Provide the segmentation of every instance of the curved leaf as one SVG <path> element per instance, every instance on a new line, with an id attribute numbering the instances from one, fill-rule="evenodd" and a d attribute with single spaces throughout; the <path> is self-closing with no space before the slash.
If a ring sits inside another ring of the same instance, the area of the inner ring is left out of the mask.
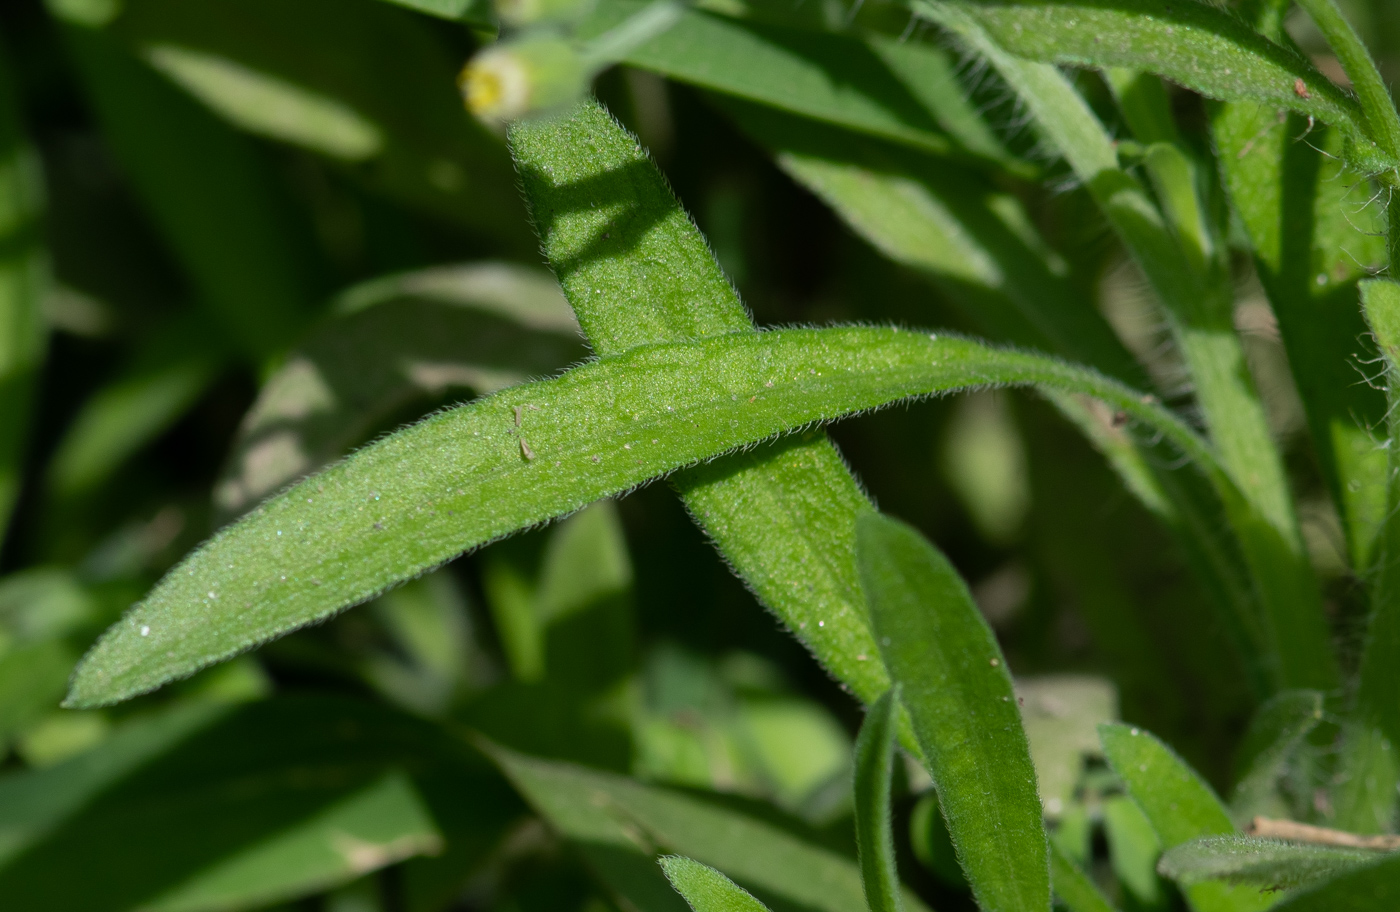
<path id="1" fill-rule="evenodd" d="M 1338 876 L 1318 886 L 1290 896 L 1284 901 L 1273 907 L 1276 912 L 1375 912 L 1382 909 L 1392 909 L 1400 905 L 1400 855 L 1391 854 L 1373 863 Z"/>
<path id="2" fill-rule="evenodd" d="M 1259 101 L 1345 127 L 1360 138 L 1366 135 L 1357 101 L 1326 78 L 1301 54 L 1266 39 L 1236 17 L 1206 3 L 1163 0 L 980 0 L 956 4 L 976 18 L 996 41 L 1010 53 L 1030 60 L 1095 67 L 1124 67 L 1160 75 L 1212 99 Z M 937 0 L 916 0 L 915 8 L 943 4 Z"/>
<path id="3" fill-rule="evenodd" d="M 1289 889 L 1325 880 L 1376 859 L 1376 852 L 1327 846 L 1306 845 L 1236 836 L 1200 838 L 1180 845 L 1164 854 L 1158 866 L 1160 873 L 1188 886 L 1209 880 L 1219 880 L 1234 884 L 1250 884 L 1273 889 Z"/>
<path id="4" fill-rule="evenodd" d="M 952 841 L 979 907 L 994 912 L 1024 912 L 1047 909 L 1050 903 L 1049 860 L 1035 775 L 1008 670 L 994 635 L 953 567 L 916 529 L 871 511 L 857 521 L 857 555 L 874 630 L 934 782 Z"/>
<path id="5" fill-rule="evenodd" d="M 898 707 L 897 688 L 885 693 L 870 707 L 855 746 L 855 828 L 864 892 L 871 912 L 903 912 L 895 856 L 891 819 L 891 786 Z"/>
<path id="6" fill-rule="evenodd" d="M 1235 829 L 1219 799 L 1194 770 L 1164 744 L 1149 733 L 1126 725 L 1105 723 L 1098 728 L 1106 757 L 1111 767 L 1127 787 L 1129 794 L 1147 818 L 1165 851 L 1200 837 L 1235 835 Z M 1273 898 L 1254 889 L 1207 882 L 1188 887 L 1185 892 L 1195 912 L 1252 912 L 1271 906 Z"/>
<path id="7" fill-rule="evenodd" d="M 724 875 L 712 868 L 681 856 L 665 856 L 660 859 L 661 867 L 674 888 L 680 893 L 695 912 L 768 912 L 767 907 Z"/>
<path id="8" fill-rule="evenodd" d="M 1204 466 L 1213 465 L 1209 453 L 1191 431 L 1151 400 L 1099 375 L 1045 357 L 987 346 L 963 338 L 868 328 L 729 334 L 691 343 L 637 347 L 571 371 L 558 379 L 520 386 L 428 419 L 362 450 L 320 475 L 305 480 L 216 536 L 178 566 L 96 644 L 75 673 L 70 699 L 74 706 L 113 702 L 147 690 L 358 602 L 490 540 L 568 512 L 682 467 L 796 428 L 915 396 L 992 383 L 1042 384 L 1096 396 L 1150 425 Z"/>

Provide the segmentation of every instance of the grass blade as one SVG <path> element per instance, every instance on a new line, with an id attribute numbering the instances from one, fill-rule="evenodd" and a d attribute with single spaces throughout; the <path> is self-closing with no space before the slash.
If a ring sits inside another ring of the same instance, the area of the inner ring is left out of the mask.
<path id="1" fill-rule="evenodd" d="M 1192 432 L 1158 405 L 1099 375 L 1036 355 L 990 348 L 965 339 L 886 329 L 850 328 L 729 334 L 693 343 L 641 346 L 573 370 L 560 378 L 520 386 L 427 419 L 365 449 L 275 498 L 192 553 L 96 644 L 75 675 L 70 700 L 75 706 L 112 702 L 145 691 L 359 602 L 479 545 L 718 454 L 806 425 L 882 405 L 897 399 L 992 383 L 1041 384 L 1096 396 L 1162 434 L 1226 486 L 1209 452 Z M 827 626 L 818 606 L 804 605 L 814 627 Z"/>
<path id="2" fill-rule="evenodd" d="M 1070 912 L 1116 912 L 1115 908 L 1103 895 L 1091 879 L 1051 839 L 1050 848 L 1050 863 L 1054 894 Z"/>
<path id="3" fill-rule="evenodd" d="M 895 858 L 891 817 L 891 783 L 893 771 L 894 747 L 898 721 L 898 689 L 894 688 L 883 695 L 870 707 L 856 742 L 854 783 L 856 836 L 865 896 L 871 912 L 903 912 Z"/>
<path id="4" fill-rule="evenodd" d="M 1286 770 L 1287 763 L 1306 737 L 1322 721 L 1324 701 L 1321 692 L 1292 690 L 1280 692 L 1258 709 L 1238 749 L 1234 789 L 1230 804 L 1231 815 L 1237 824 L 1244 824 L 1256 815 L 1270 813 L 1275 785 Z"/>
<path id="5" fill-rule="evenodd" d="M 1314 884 L 1376 859 L 1376 853 L 1365 850 L 1289 843 L 1235 836 L 1206 837 L 1181 844 L 1164 854 L 1159 864 L 1160 872 L 1186 886 L 1217 879 L 1232 884 L 1249 884 L 1273 890 L 1287 889 Z"/>
<path id="6" fill-rule="evenodd" d="M 686 900 L 694 912 L 768 912 L 767 907 L 724 875 L 712 868 L 681 856 L 665 856 L 660 859 L 661 866 L 671 884 Z"/>
<path id="7" fill-rule="evenodd" d="M 915 529 L 871 511 L 857 520 L 857 555 L 874 630 L 893 680 L 897 683 L 938 794 L 951 837 L 979 907 L 994 912 L 1046 909 L 1050 903 L 1049 862 L 1035 775 L 1005 661 L 991 631 L 955 570 Z"/>
<path id="8" fill-rule="evenodd" d="M 1109 765 L 1125 784 L 1129 794 L 1149 820 L 1165 851 L 1202 837 L 1235 835 L 1235 830 L 1224 807 L 1206 783 L 1169 748 L 1149 733 L 1120 724 L 1100 725 L 1100 736 Z M 1186 894 L 1195 912 L 1250 912 L 1266 908 L 1273 903 L 1273 897 L 1247 887 L 1231 887 L 1218 883 L 1206 882 L 1187 887 Z"/>

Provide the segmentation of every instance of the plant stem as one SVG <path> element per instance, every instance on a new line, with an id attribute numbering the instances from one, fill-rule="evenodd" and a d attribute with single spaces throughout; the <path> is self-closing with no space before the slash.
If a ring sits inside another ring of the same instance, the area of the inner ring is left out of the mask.
<path id="1" fill-rule="evenodd" d="M 1298 5 L 1307 11 L 1336 54 L 1357 94 L 1371 139 L 1393 160 L 1400 161 L 1400 116 L 1367 49 L 1333 0 L 1298 0 Z"/>

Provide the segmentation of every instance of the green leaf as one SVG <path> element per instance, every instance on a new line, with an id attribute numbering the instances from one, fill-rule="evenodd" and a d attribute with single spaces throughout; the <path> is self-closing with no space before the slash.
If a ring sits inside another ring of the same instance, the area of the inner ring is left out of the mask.
<path id="1" fill-rule="evenodd" d="M 1235 830 L 1222 804 L 1206 783 L 1168 747 L 1146 731 L 1119 724 L 1103 724 L 1099 730 L 1106 757 L 1112 769 L 1126 785 L 1128 792 L 1151 824 L 1163 849 L 1168 850 L 1197 838 L 1235 834 Z M 1186 888 L 1186 894 L 1195 912 L 1250 912 L 1268 907 L 1274 899 L 1247 887 L 1230 887 L 1216 883 L 1202 883 Z"/>
<path id="2" fill-rule="evenodd" d="M 1103 895 L 1091 879 L 1051 839 L 1050 863 L 1054 894 L 1070 912 L 1116 912 L 1115 908 Z"/>
<path id="3" fill-rule="evenodd" d="M 902 907 L 891 823 L 891 783 L 893 772 L 894 747 L 898 720 L 898 687 L 880 697 L 869 709 L 855 745 L 855 769 L 854 780 L 856 837 L 865 896 L 871 912 L 902 912 Z"/>
<path id="4" fill-rule="evenodd" d="M 1155 403 L 1094 373 L 1035 355 L 991 348 L 965 339 L 887 329 L 847 328 L 726 334 L 697 342 L 644 346 L 576 368 L 560 378 L 520 386 L 428 418 L 305 480 L 224 530 L 193 553 L 102 637 L 77 670 L 69 698 L 74 707 L 113 702 L 143 692 L 359 602 L 479 545 L 625 490 L 676 469 L 793 429 L 906 398 L 991 383 L 1038 384 L 1093 395 L 1151 426 L 1226 485 L 1208 452 L 1190 430 Z M 812 620 L 820 630 L 829 619 L 818 614 Z"/>
<path id="5" fill-rule="evenodd" d="M 258 361 L 288 344 L 304 323 L 313 290 L 307 264 L 316 261 L 308 232 L 292 217 L 278 187 L 251 142 L 126 51 L 111 35 L 68 24 L 62 33 L 105 134 L 144 206 L 191 280 L 200 303 L 231 338 L 231 346 Z"/>
<path id="6" fill-rule="evenodd" d="M 1161 851 L 1161 845 L 1149 821 L 1133 800 L 1123 796 L 1117 796 L 1103 802 L 1103 819 L 1113 871 L 1125 890 L 1136 903 L 1146 908 L 1162 907 L 1165 896 L 1156 871 L 1156 863 Z"/>
<path id="7" fill-rule="evenodd" d="M 1253 388 L 1231 317 L 1232 286 L 1223 260 L 1213 259 L 1207 269 L 1198 268 L 1179 241 L 1180 230 L 1158 209 L 1136 178 L 1119 167 L 1116 151 L 1101 123 L 1063 75 L 1049 64 L 1031 62 L 1008 53 L 963 4 L 923 4 L 919 8 L 958 35 L 973 50 L 986 57 L 1025 102 L 1043 134 L 1063 154 L 1132 253 L 1154 287 L 1187 366 L 1211 436 L 1249 504 L 1226 503 L 1232 527 L 1239 540 L 1263 608 L 1264 647 L 1278 657 L 1270 669 L 1276 686 L 1332 687 L 1338 677 L 1316 581 L 1305 553 L 1280 454 L 1270 435 L 1261 404 Z"/>
<path id="8" fill-rule="evenodd" d="M 675 909 L 679 904 L 652 859 L 660 851 L 684 855 L 719 870 L 771 905 L 804 908 L 817 912 L 867 912 L 859 870 L 854 860 L 817 846 L 776 826 L 697 795 L 646 785 L 628 778 L 568 764 L 532 758 L 497 747 L 487 749 L 528 801 L 559 833 L 575 844 L 607 883 L 642 910 Z M 906 908 L 920 912 L 927 909 L 910 891 L 904 894 Z"/>
<path id="9" fill-rule="evenodd" d="M 915 529 L 871 511 L 857 520 L 857 555 L 874 631 L 892 678 L 901 687 L 901 697 L 936 788 L 952 840 L 979 906 L 989 910 L 1046 909 L 1050 900 L 1047 847 L 1035 777 L 1005 661 L 991 631 L 955 570 Z"/>
<path id="10" fill-rule="evenodd" d="M 1300 53 L 1267 40 L 1231 14 L 1201 2 L 1173 3 L 1168 0 L 983 0 L 956 4 L 978 20 L 997 43 L 1016 56 L 1042 62 L 1093 67 L 1122 67 L 1157 74 L 1210 98 L 1229 101 L 1248 100 L 1299 112 L 1363 135 L 1361 112 L 1355 100 L 1325 77 Z M 916 11 L 934 5 L 926 0 L 915 0 Z"/>
<path id="11" fill-rule="evenodd" d="M 1379 909 L 1394 908 L 1400 901 L 1400 856 L 1390 854 L 1372 863 L 1340 875 L 1327 882 L 1292 895 L 1274 907 L 1275 912 L 1374 912 Z"/>
<path id="12" fill-rule="evenodd" d="M 1270 816 L 1289 816 L 1274 813 L 1277 800 L 1274 796 L 1275 785 L 1286 771 L 1288 762 L 1309 733 L 1321 722 L 1323 715 L 1323 695 L 1317 691 L 1291 690 L 1277 694 L 1257 710 L 1238 749 L 1235 764 L 1235 785 L 1230 804 L 1231 816 L 1240 825 L 1260 814 Z"/>
<path id="13" fill-rule="evenodd" d="M 504 264 L 484 263 L 439 267 L 376 279 L 348 289 L 338 300 L 339 316 L 322 325 L 268 378 L 244 420 L 214 497 L 224 517 L 237 516 L 294 479 L 320 468 L 378 433 L 468 390 L 485 393 L 554 372 L 584 357 L 574 321 L 553 280 L 539 271 Z"/>
<path id="14" fill-rule="evenodd" d="M 473 752 L 432 725 L 378 706 L 334 697 L 294 697 L 235 707 L 186 707 L 141 723 L 83 756 L 49 769 L 0 778 L 0 832 L 9 837 L 0 877 L 6 896 L 26 906 L 58 908 L 150 908 L 191 910 L 243 908 L 315 892 L 412 855 L 442 849 L 445 835 L 478 858 L 518 809 L 493 771 Z M 468 787 L 447 804 L 433 800 L 456 782 Z M 89 859 L 82 878 L 68 876 L 74 856 Z M 434 818 L 452 822 L 440 830 Z"/>
<path id="15" fill-rule="evenodd" d="M 991 163 L 1024 176 L 1032 172 L 1028 165 L 1011 157 L 968 102 L 955 74 L 955 66 L 943 50 L 929 45 L 874 36 L 860 37 L 739 20 L 692 9 L 664 33 L 628 53 L 625 62 L 672 79 L 929 152 Z M 579 30 L 582 37 L 600 33 L 645 6 L 644 0 L 603 0 Z"/>
<path id="16" fill-rule="evenodd" d="M 1163 855 L 1159 867 L 1160 872 L 1186 886 L 1212 880 L 1236 884 L 1250 884 L 1275 890 L 1307 886 L 1350 870 L 1376 858 L 1376 852 L 1327 846 L 1299 844 L 1235 836 L 1206 837 L 1181 844 Z"/>
<path id="17" fill-rule="evenodd" d="M 40 227 L 45 195 L 43 176 L 38 154 L 25 134 L 6 61 L 0 56 L 0 325 L 5 328 L 0 334 L 0 542 L 4 537 L 20 489 L 34 390 L 34 376 L 43 359 L 46 346 L 46 329 L 40 307 L 49 283 L 49 265 Z"/>
<path id="18" fill-rule="evenodd" d="M 85 402 L 61 441 L 49 469 L 49 483 L 56 496 L 67 500 L 89 492 L 105 481 L 124 462 L 166 430 L 193 406 L 216 376 L 224 356 L 206 342 L 211 327 L 187 321 L 172 332 L 163 333 L 122 372 Z"/>
<path id="19" fill-rule="evenodd" d="M 545 252 L 594 350 L 607 356 L 633 345 L 753 329 L 748 314 L 698 231 L 670 191 L 666 181 L 636 141 L 597 104 L 583 104 L 565 118 L 518 124 L 511 131 L 512 150 Z M 869 502 L 829 441 L 816 434 L 763 446 L 681 472 L 673 481 L 692 515 L 737 574 L 831 672 L 864 701 L 872 701 L 890 686 L 868 628 L 854 561 L 854 521 Z"/>
<path id="20" fill-rule="evenodd" d="M 491 25 L 491 12 L 489 6 L 481 0 L 385 0 L 388 2 L 439 18 L 454 20 L 463 20 Z"/>
<path id="21" fill-rule="evenodd" d="M 530 250 L 530 238 L 510 175 L 510 163 L 499 141 L 464 113 L 454 78 L 460 62 L 430 26 L 413 15 L 370 0 L 302 0 L 293 4 L 264 0 L 230 3 L 213 0 L 131 0 L 109 29 L 134 52 L 226 120 L 250 132 L 310 149 L 341 165 L 348 175 L 387 195 L 445 219 L 490 233 L 523 253 Z"/>
<path id="22" fill-rule="evenodd" d="M 695 912 L 767 912 L 767 907 L 715 869 L 681 856 L 665 856 L 660 859 L 660 864 L 672 886 L 680 893 Z"/>

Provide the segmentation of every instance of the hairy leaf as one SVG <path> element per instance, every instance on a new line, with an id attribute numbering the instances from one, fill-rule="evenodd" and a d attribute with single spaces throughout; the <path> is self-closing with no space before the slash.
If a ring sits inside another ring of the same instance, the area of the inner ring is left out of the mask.
<path id="1" fill-rule="evenodd" d="M 578 846 L 602 877 L 642 909 L 669 909 L 679 905 L 652 858 L 660 851 L 681 854 L 719 870 L 761 899 L 820 912 L 866 912 L 858 866 L 854 860 L 812 844 L 772 824 L 694 795 L 643 784 L 631 779 L 568 764 L 532 758 L 499 748 L 488 750 L 535 809 L 559 832 Z M 927 908 L 910 892 L 905 893 L 906 908 L 921 912 Z"/>
<path id="2" fill-rule="evenodd" d="M 855 817 L 858 852 L 865 895 L 871 912 L 901 912 L 902 906 L 895 856 L 891 818 L 891 783 L 899 705 L 896 688 L 881 696 L 870 708 L 855 745 Z"/>
<path id="3" fill-rule="evenodd" d="M 1290 889 L 1328 879 L 1376 858 L 1376 853 L 1364 850 L 1290 843 L 1236 836 L 1205 837 L 1184 843 L 1164 854 L 1159 864 L 1161 873 L 1187 886 L 1211 880 L 1276 889 Z"/>
<path id="4" fill-rule="evenodd" d="M 994 40 L 1011 53 L 1030 60 L 1095 67 L 1124 67 L 1164 76 L 1211 99 L 1256 101 L 1299 112 L 1363 135 L 1361 112 L 1355 100 L 1328 80 L 1302 54 L 1268 40 L 1228 13 L 1205 3 L 1162 0 L 982 0 L 957 4 L 977 19 Z M 916 9 L 936 5 L 937 0 L 917 0 Z"/>
<path id="5" fill-rule="evenodd" d="M 962 338 L 884 329 L 851 328 L 728 334 L 697 342 L 644 346 L 578 368 L 557 379 L 519 386 L 424 420 L 307 479 L 215 536 L 176 568 L 97 643 L 76 673 L 69 699 L 76 706 L 113 702 L 150 689 L 366 599 L 467 550 L 699 461 L 800 427 L 914 396 L 995 383 L 1038 384 L 1096 396 L 1148 424 L 1208 469 L 1214 460 L 1193 433 L 1154 402 L 1094 373 L 1035 355 L 992 348 Z M 820 630 L 828 618 L 807 614 Z"/>
<path id="6" fill-rule="evenodd" d="M 667 878 L 695 912 L 767 912 L 767 907 L 724 875 L 712 868 L 681 856 L 665 856 L 659 860 Z"/>
<path id="7" fill-rule="evenodd" d="M 372 280 L 349 289 L 339 297 L 339 316 L 317 329 L 267 382 L 245 417 L 227 465 L 215 491 L 215 502 L 226 517 L 236 516 L 295 479 L 321 467 L 398 421 L 415 418 L 451 394 L 486 393 L 538 376 L 550 374 L 585 357 L 573 319 L 553 280 L 540 272 L 503 264 L 477 264 L 434 268 Z"/>
<path id="8" fill-rule="evenodd" d="M 1233 835 L 1235 831 L 1223 805 L 1205 782 L 1169 748 L 1149 733 L 1120 724 L 1100 725 L 1100 735 L 1108 762 L 1126 786 L 1129 794 L 1149 820 L 1165 851 L 1198 838 L 1212 836 Z M 1187 888 L 1187 896 L 1195 912 L 1250 912 L 1268 907 L 1273 898 L 1249 887 L 1231 887 L 1216 883 L 1201 883 Z"/>
<path id="9" fill-rule="evenodd" d="M 1047 845 L 1035 777 L 1008 670 L 996 640 L 960 578 L 944 556 L 911 527 L 871 511 L 857 520 L 857 555 L 873 628 L 892 678 L 896 682 L 937 791 L 952 840 L 979 906 L 989 910 L 1039 910 L 1049 906 L 1050 890 Z"/>

